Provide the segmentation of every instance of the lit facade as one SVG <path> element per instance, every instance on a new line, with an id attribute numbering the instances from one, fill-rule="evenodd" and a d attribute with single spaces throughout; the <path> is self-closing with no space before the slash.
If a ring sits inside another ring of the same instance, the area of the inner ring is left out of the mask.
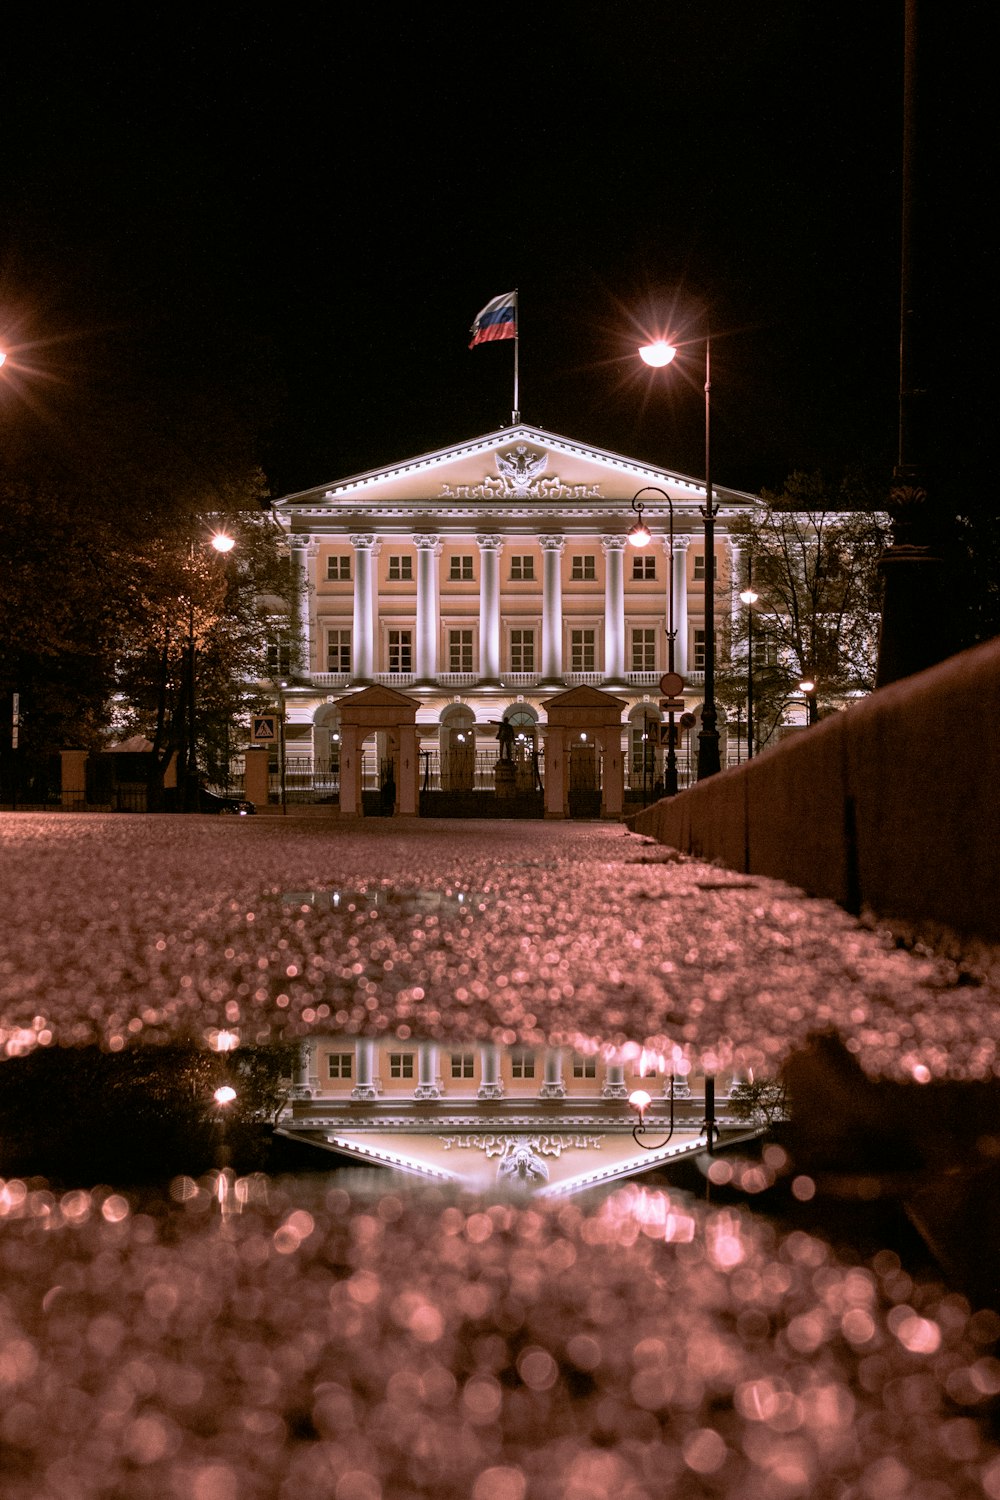
<path id="1" fill-rule="evenodd" d="M 289 766 L 336 767 L 340 713 L 338 699 L 373 684 L 393 688 L 418 700 L 417 724 L 422 755 L 438 767 L 474 766 L 477 752 L 495 756 L 499 724 L 508 719 L 520 742 L 541 750 L 548 698 L 571 687 L 592 686 L 622 699 L 622 746 L 629 769 L 661 770 L 659 679 L 668 667 L 667 621 L 672 588 L 676 670 L 685 678 L 685 708 L 698 712 L 704 675 L 704 483 L 521 424 L 400 463 L 284 497 L 274 505 L 298 567 L 301 657 L 282 688 Z M 735 603 L 739 561 L 726 524 L 755 504 L 753 495 L 716 487 L 716 617 Z M 671 569 L 668 508 L 655 494 L 643 495 L 653 542 L 641 551 L 628 545 L 632 497 L 646 485 L 669 493 L 675 512 Z"/>
<path id="2" fill-rule="evenodd" d="M 713 1077 L 709 1107 L 709 1080 L 697 1069 L 670 1077 L 665 1058 L 638 1049 L 627 1060 L 611 1061 L 597 1053 L 547 1046 L 501 1047 L 493 1043 L 439 1044 L 435 1042 L 331 1035 L 313 1037 L 301 1044 L 289 1099 L 279 1125 L 282 1133 L 326 1151 L 429 1180 L 460 1182 L 477 1188 L 526 1189 L 548 1197 L 590 1190 L 706 1150 L 709 1111 L 715 1138 L 728 1142 L 760 1133 L 761 1127 L 729 1113 L 730 1072 Z M 638 1117 L 627 1101 L 641 1087 L 649 1097 L 642 1141 L 632 1132 Z"/>

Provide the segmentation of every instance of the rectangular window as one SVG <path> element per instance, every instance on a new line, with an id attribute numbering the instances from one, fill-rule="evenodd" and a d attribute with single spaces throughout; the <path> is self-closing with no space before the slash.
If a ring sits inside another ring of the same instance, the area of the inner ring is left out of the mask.
<path id="1" fill-rule="evenodd" d="M 574 1056 L 573 1063 L 573 1078 L 596 1078 L 596 1057 L 584 1057 Z"/>
<path id="2" fill-rule="evenodd" d="M 510 576 L 512 581 L 534 581 L 534 557 L 530 555 L 511 555 L 511 571 Z"/>
<path id="3" fill-rule="evenodd" d="M 336 673 L 349 673 L 351 669 L 351 629 L 330 629 L 327 636 L 328 645 L 327 650 L 327 670 Z"/>
<path id="4" fill-rule="evenodd" d="M 652 628 L 634 628 L 632 632 L 632 671 L 654 671 L 656 667 L 656 630 Z"/>
<path id="5" fill-rule="evenodd" d="M 327 557 L 327 581 L 350 581 L 350 556 L 335 556 Z"/>
<path id="6" fill-rule="evenodd" d="M 571 559 L 571 580 L 576 581 L 594 581 L 596 577 L 596 555 L 592 554 L 575 555 Z"/>
<path id="7" fill-rule="evenodd" d="M 328 1055 L 328 1078 L 333 1079 L 351 1079 L 352 1073 L 353 1058 L 351 1053 L 334 1053 Z"/>
<path id="8" fill-rule="evenodd" d="M 696 581 L 704 581 L 705 577 L 705 553 L 695 553 L 693 556 L 693 579 Z"/>
<path id="9" fill-rule="evenodd" d="M 535 1061 L 534 1054 L 528 1051 L 520 1050 L 513 1050 L 512 1055 L 512 1078 L 517 1079 L 533 1079 L 535 1075 Z"/>
<path id="10" fill-rule="evenodd" d="M 390 1071 L 390 1078 L 395 1079 L 412 1079 L 414 1075 L 414 1053 L 408 1052 L 404 1053 L 389 1053 Z"/>
<path id="11" fill-rule="evenodd" d="M 413 576 L 412 565 L 412 559 L 411 555 L 391 554 L 388 560 L 388 577 L 390 581 L 412 581 Z"/>
<path id="12" fill-rule="evenodd" d="M 268 676 L 273 680 L 288 679 L 291 675 L 292 653 L 290 643 L 286 641 L 270 642 L 267 647 L 267 666 Z"/>
<path id="13" fill-rule="evenodd" d="M 408 630 L 388 630 L 388 653 L 389 661 L 388 670 L 392 673 L 410 673 L 412 669 L 412 633 Z"/>
<path id="14" fill-rule="evenodd" d="M 753 658 L 755 666 L 764 667 L 772 667 L 777 665 L 778 657 L 777 644 L 774 639 L 766 635 L 761 635 L 755 632 L 753 647 Z"/>
<path id="15" fill-rule="evenodd" d="M 575 672 L 596 670 L 596 632 L 592 629 L 573 629 L 571 633 L 571 670 Z"/>
<path id="16" fill-rule="evenodd" d="M 639 554 L 632 557 L 632 580 L 656 580 L 656 557 L 648 554 Z"/>
<path id="17" fill-rule="evenodd" d="M 451 1053 L 451 1078 L 456 1079 L 472 1079 L 474 1075 L 474 1052 L 469 1052 Z"/>
<path id="18" fill-rule="evenodd" d="M 474 671 L 473 658 L 473 631 L 469 629 L 449 630 L 449 670 L 453 672 L 470 672 Z"/>
<path id="19" fill-rule="evenodd" d="M 473 581 L 473 557 L 469 555 L 450 557 L 449 576 L 449 581 Z"/>
<path id="20" fill-rule="evenodd" d="M 695 670 L 704 671 L 706 656 L 705 633 L 704 629 L 694 629 L 693 634 L 693 666 Z"/>
<path id="21" fill-rule="evenodd" d="M 535 668 L 534 645 L 534 629 L 513 629 L 510 633 L 510 670 L 514 672 L 533 672 Z"/>

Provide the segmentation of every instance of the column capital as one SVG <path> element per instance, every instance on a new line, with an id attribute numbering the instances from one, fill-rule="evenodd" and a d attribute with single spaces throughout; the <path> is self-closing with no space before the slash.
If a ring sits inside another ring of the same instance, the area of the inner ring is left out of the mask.
<path id="1" fill-rule="evenodd" d="M 543 551 L 562 553 L 566 545 L 566 538 L 560 535 L 547 535 L 538 535 L 537 542 Z"/>
<path id="2" fill-rule="evenodd" d="M 428 534 L 414 533 L 411 538 L 412 542 L 417 549 L 431 551 L 435 556 L 439 556 L 443 547 L 443 540 L 436 534 Z"/>
<path id="3" fill-rule="evenodd" d="M 675 534 L 673 541 L 673 548 L 675 552 L 686 552 L 695 538 L 689 534 Z M 668 533 L 657 538 L 668 551 L 670 547 L 670 541 Z"/>
<path id="4" fill-rule="evenodd" d="M 350 534 L 349 539 L 350 543 L 355 549 L 359 550 L 372 549 L 376 544 L 376 537 L 372 534 Z"/>
<path id="5" fill-rule="evenodd" d="M 476 543 L 482 550 L 501 551 L 505 543 L 505 538 L 498 534 L 486 534 L 480 535 L 476 534 L 475 539 Z"/>
<path id="6" fill-rule="evenodd" d="M 294 551 L 305 553 L 307 557 L 314 557 L 318 550 L 319 540 L 316 536 L 299 534 L 291 536 L 289 544 Z"/>
<path id="7" fill-rule="evenodd" d="M 616 534 L 618 535 L 605 535 L 601 537 L 601 545 L 605 554 L 616 551 L 620 552 L 624 552 L 628 544 L 628 539 L 627 535 Z"/>

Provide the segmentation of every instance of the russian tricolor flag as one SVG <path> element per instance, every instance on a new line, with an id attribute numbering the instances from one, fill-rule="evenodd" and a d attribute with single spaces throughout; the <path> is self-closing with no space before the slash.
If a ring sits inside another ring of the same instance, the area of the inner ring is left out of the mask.
<path id="1" fill-rule="evenodd" d="M 471 328 L 472 337 L 470 349 L 481 343 L 517 337 L 517 290 L 510 293 L 500 295 L 488 303 L 477 315 Z"/>

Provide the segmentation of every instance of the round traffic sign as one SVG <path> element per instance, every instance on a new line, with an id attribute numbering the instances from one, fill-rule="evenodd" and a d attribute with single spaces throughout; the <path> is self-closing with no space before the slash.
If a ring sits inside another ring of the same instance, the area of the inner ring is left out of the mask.
<path id="1" fill-rule="evenodd" d="M 660 690 L 666 697 L 675 697 L 682 694 L 685 686 L 684 678 L 678 672 L 666 672 L 661 677 L 659 683 Z"/>

